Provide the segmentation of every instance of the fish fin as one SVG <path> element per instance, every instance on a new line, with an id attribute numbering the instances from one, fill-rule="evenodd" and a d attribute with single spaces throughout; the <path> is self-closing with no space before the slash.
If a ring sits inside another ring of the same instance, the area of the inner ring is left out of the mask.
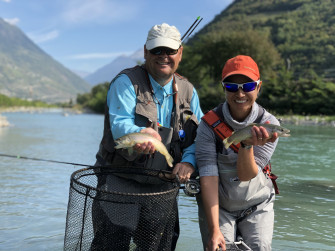
<path id="1" fill-rule="evenodd" d="M 229 136 L 227 139 L 226 137 L 223 141 L 224 146 L 227 150 L 230 146 L 232 144 L 228 142 Z"/>
<path id="2" fill-rule="evenodd" d="M 119 149 L 123 147 L 120 146 L 122 145 L 121 144 L 114 146 L 115 149 Z"/>
<path id="3" fill-rule="evenodd" d="M 132 155 L 134 151 L 133 152 L 133 147 L 128 147 L 130 148 L 127 148 L 129 156 L 130 155 Z"/>

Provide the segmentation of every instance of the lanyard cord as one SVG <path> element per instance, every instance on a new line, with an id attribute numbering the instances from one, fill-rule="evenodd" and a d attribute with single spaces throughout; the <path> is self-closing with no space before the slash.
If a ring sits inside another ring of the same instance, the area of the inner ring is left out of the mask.
<path id="1" fill-rule="evenodd" d="M 164 91 L 167 95 L 166 97 L 168 97 L 172 95 L 174 96 L 173 99 L 173 103 L 174 101 L 173 107 L 175 107 L 177 100 L 178 88 L 175 80 L 175 76 L 173 74 L 173 84 L 172 82 L 173 93 L 169 94 L 166 93 L 165 88 Z M 154 91 L 150 81 L 149 74 L 146 70 L 147 85 L 148 84 L 150 91 L 154 101 L 156 101 L 160 106 L 162 105 L 157 98 Z"/>
<path id="2" fill-rule="evenodd" d="M 173 95 L 173 106 L 171 116 L 170 125 L 173 129 L 175 123 L 176 113 L 176 107 L 178 95 L 178 87 L 175 80 L 175 76 L 173 74 L 173 80 L 172 84 L 173 92 L 172 94 L 168 94 L 167 97 L 168 97 L 171 95 Z M 161 105 L 155 94 L 152 86 L 150 81 L 149 74 L 145 68 L 147 83 L 148 85 L 152 96 L 154 101 L 154 102 L 156 101 L 161 107 Z"/>

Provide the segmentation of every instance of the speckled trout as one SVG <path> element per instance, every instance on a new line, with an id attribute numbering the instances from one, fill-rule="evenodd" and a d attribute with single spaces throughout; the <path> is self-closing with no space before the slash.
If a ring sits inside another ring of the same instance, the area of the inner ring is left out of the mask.
<path id="1" fill-rule="evenodd" d="M 290 130 L 285 128 L 281 126 L 270 124 L 261 124 L 254 123 L 250 124 L 244 128 L 234 132 L 231 136 L 223 140 L 223 144 L 227 150 L 231 144 L 236 144 L 242 141 L 252 137 L 251 128 L 254 126 L 260 127 L 261 126 L 265 128 L 268 132 L 270 137 L 272 137 L 273 133 L 278 133 L 278 136 L 285 137 L 291 136 L 290 135 Z"/>
<path id="2" fill-rule="evenodd" d="M 172 157 L 167 150 L 164 144 L 149 134 L 145 133 L 131 133 L 119 138 L 115 140 L 116 145 L 115 148 L 118 149 L 123 148 L 127 148 L 129 153 L 132 153 L 133 147 L 135 144 L 139 143 L 139 144 L 150 141 L 154 146 L 156 150 L 157 151 L 161 153 L 166 159 L 167 163 L 171 168 L 173 165 L 173 161 L 174 161 Z"/>

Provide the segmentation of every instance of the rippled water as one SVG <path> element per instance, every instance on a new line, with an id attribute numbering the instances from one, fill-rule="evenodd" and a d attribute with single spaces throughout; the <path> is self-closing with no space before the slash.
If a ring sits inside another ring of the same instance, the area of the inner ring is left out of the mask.
<path id="1" fill-rule="evenodd" d="M 278 181 L 280 192 L 276 199 L 275 206 L 275 227 L 273 245 L 273 250 L 334 250 L 335 244 L 335 172 L 334 168 L 335 138 L 334 128 L 328 127 L 306 127 L 288 126 L 292 131 L 290 138 L 281 138 L 273 158 L 272 163 L 274 173 L 279 176 Z M 0 250 L 62 250 L 63 244 L 68 196 L 70 175 L 80 167 L 46 162 L 26 160 L 21 158 L 12 158 L 0 157 L 0 169 L 1 173 L 0 186 Z M 92 165 L 95 160 L 95 154 L 102 134 L 103 116 L 86 114 L 65 116 L 60 110 L 48 113 L 11 113 L 3 114 L 13 126 L 6 128 L 0 128 L 0 153 Z M 181 236 L 178 243 L 177 250 L 202 250 L 201 239 L 197 221 L 197 208 L 194 198 L 187 197 L 181 192 L 179 197 L 181 232 Z"/>

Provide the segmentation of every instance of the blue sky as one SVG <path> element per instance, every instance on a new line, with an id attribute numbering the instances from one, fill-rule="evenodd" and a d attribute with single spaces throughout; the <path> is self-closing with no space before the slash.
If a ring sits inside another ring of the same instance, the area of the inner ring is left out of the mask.
<path id="1" fill-rule="evenodd" d="M 203 17 L 202 21 L 196 29 L 194 33 L 198 31 L 205 25 L 213 20 L 215 16 L 221 13 L 233 0 L 171 0 L 167 1 L 157 0 L 0 0 L 0 17 L 12 24 L 17 26 L 32 40 L 47 53 L 70 70 L 93 72 L 107 64 L 120 55 L 129 55 L 142 48 L 145 42 L 148 30 L 154 25 L 165 22 L 171 25 L 175 25 L 183 35 L 198 16 Z"/>

